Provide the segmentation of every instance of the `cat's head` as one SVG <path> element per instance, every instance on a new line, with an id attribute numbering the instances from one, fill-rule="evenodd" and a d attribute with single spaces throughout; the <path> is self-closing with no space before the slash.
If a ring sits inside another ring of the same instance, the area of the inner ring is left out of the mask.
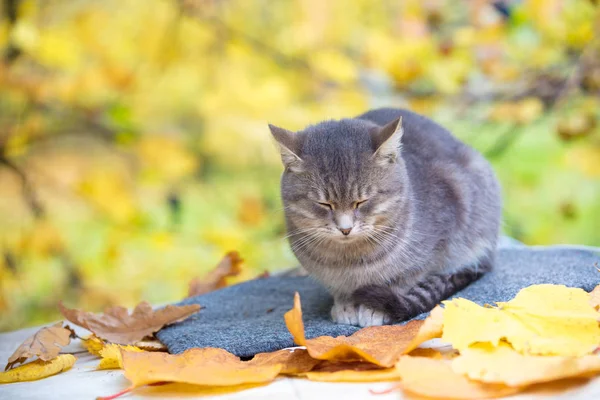
<path id="1" fill-rule="evenodd" d="M 288 235 L 309 236 L 313 237 L 313 245 L 320 240 L 350 243 L 358 239 L 380 242 L 389 239 L 397 218 L 398 208 L 404 202 L 406 173 L 401 153 L 401 144 L 403 131 L 401 118 L 383 127 L 359 119 L 346 119 L 337 121 L 326 121 L 297 132 L 292 132 L 285 129 L 270 125 L 271 132 L 277 142 L 285 169 L 282 177 L 281 190 L 287 218 L 293 225 Z"/>

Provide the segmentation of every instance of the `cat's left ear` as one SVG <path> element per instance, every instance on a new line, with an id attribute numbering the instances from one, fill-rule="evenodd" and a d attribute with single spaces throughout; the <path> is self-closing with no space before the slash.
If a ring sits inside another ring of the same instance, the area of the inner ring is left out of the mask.
<path id="1" fill-rule="evenodd" d="M 371 136 L 372 141 L 375 152 L 374 152 L 373 157 L 377 162 L 383 165 L 397 162 L 400 158 L 401 142 L 403 134 L 402 117 L 400 117 L 381 128 L 373 130 Z"/>
<path id="2" fill-rule="evenodd" d="M 300 137 L 298 134 L 282 128 L 269 124 L 270 130 L 275 140 L 277 141 L 281 155 L 282 162 L 287 169 L 292 172 L 302 172 L 303 168 L 303 161 L 298 154 L 300 153 L 301 148 Z"/>

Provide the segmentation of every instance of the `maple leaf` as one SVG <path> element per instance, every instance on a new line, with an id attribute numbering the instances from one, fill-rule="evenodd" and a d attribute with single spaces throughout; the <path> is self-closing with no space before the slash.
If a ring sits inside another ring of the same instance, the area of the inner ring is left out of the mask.
<path id="1" fill-rule="evenodd" d="M 480 399 L 502 397 L 516 393 L 522 389 L 499 384 L 491 384 L 474 381 L 453 371 L 449 363 L 444 360 L 419 357 L 403 356 L 396 365 L 396 369 L 402 380 L 401 386 L 403 390 L 426 397 L 450 399 Z"/>
<path id="2" fill-rule="evenodd" d="M 6 366 L 5 371 L 13 368 L 15 364 L 22 363 L 31 357 L 36 356 L 43 361 L 48 361 L 56 358 L 59 354 L 61 348 L 69 344 L 71 339 L 74 335 L 74 331 L 67 326 L 63 328 L 63 322 L 61 321 L 51 326 L 42 328 L 33 335 L 23 342 L 9 358 Z"/>
<path id="3" fill-rule="evenodd" d="M 547 382 L 561 379 L 577 377 L 600 373 L 600 357 L 596 355 L 590 355 L 579 357 L 549 356 L 539 356 L 523 355 L 514 350 L 509 344 L 502 342 L 497 346 L 493 346 L 487 342 L 474 345 L 462 351 L 460 355 L 453 360 L 452 369 L 457 373 L 467 375 L 469 378 L 488 383 L 501 383 L 510 386 L 523 386 L 541 382 Z"/>
<path id="4" fill-rule="evenodd" d="M 226 286 L 227 285 L 226 278 L 229 277 L 238 275 L 241 271 L 243 263 L 243 260 L 237 252 L 233 251 L 226 254 L 216 267 L 204 277 L 202 279 L 196 278 L 189 283 L 188 298 L 207 293 Z"/>
<path id="5" fill-rule="evenodd" d="M 141 340 L 151 335 L 166 325 L 181 321 L 200 310 L 201 306 L 196 304 L 192 305 L 178 306 L 171 305 L 154 311 L 148 302 L 139 303 L 130 315 L 125 307 L 112 307 L 107 309 L 103 315 L 96 314 L 74 309 L 70 309 L 59 303 L 59 309 L 66 319 L 93 332 L 98 337 L 117 344 L 131 344 Z"/>
<path id="6" fill-rule="evenodd" d="M 321 361 L 315 359 L 310 356 L 307 350 L 303 349 L 294 349 L 292 350 L 286 349 L 281 350 L 269 353 L 260 353 L 254 356 L 251 360 L 246 362 L 250 365 L 259 366 L 278 364 L 282 364 L 282 368 L 279 374 L 290 375 L 299 375 L 312 370 L 317 365 L 321 363 Z"/>
<path id="7" fill-rule="evenodd" d="M 74 365 L 76 358 L 70 354 L 61 354 L 49 361 L 44 361 L 40 359 L 34 361 L 20 366 L 5 372 L 0 372 L 0 383 L 10 383 L 36 380 L 48 377 L 70 369 Z"/>
<path id="8" fill-rule="evenodd" d="M 590 353 L 600 343 L 600 327 L 597 320 L 599 314 L 589 303 L 590 295 L 583 290 L 559 285 L 534 285 L 521 290 L 513 300 L 505 303 L 498 303 L 499 308 L 485 308 L 465 299 L 456 299 L 445 302 L 444 317 L 443 340 L 451 343 L 453 347 L 461 351 L 466 349 L 472 344 L 478 342 L 489 342 L 496 345 L 503 339 L 510 343 L 516 351 L 526 354 L 578 356 Z"/>
<path id="9" fill-rule="evenodd" d="M 401 326 L 379 326 L 364 328 L 350 336 L 340 336 L 335 338 L 328 336 L 323 336 L 312 339 L 306 339 L 305 337 L 300 298 L 297 292 L 294 298 L 294 307 L 284 315 L 287 327 L 294 339 L 295 343 L 301 346 L 305 346 L 311 357 L 322 360 L 351 361 L 364 360 L 383 367 L 391 367 L 406 350 L 417 334 L 424 321 L 413 321 Z"/>
<path id="10" fill-rule="evenodd" d="M 222 349 L 212 348 L 192 348 L 180 354 L 171 355 L 167 353 L 149 352 L 133 352 L 122 350 L 123 366 L 126 378 L 131 381 L 133 388 L 157 382 L 177 382 L 209 386 L 230 386 L 248 383 L 258 383 L 271 381 L 283 370 L 283 365 L 277 362 L 273 363 L 247 362 L 242 361 L 234 355 Z"/>

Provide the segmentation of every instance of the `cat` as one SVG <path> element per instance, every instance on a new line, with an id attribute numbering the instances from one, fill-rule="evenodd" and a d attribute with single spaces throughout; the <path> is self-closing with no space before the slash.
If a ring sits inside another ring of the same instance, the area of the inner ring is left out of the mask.
<path id="1" fill-rule="evenodd" d="M 296 132 L 269 125 L 272 134 L 278 145 L 285 169 L 281 178 L 281 194 L 284 206 L 288 240 L 294 253 L 306 271 L 328 288 L 334 299 L 331 315 L 334 322 L 364 327 L 399 322 L 430 310 L 442 300 L 471 283 L 493 267 L 501 219 L 501 190 L 491 165 L 475 150 L 459 141 L 448 131 L 428 118 L 404 109 L 383 108 L 370 111 L 354 118 L 324 121 Z"/>

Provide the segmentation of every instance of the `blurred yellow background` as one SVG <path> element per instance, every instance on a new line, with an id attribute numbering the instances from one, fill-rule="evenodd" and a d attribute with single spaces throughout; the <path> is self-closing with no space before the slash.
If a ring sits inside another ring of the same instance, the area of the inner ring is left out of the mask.
<path id="1" fill-rule="evenodd" d="M 0 30 L 0 239 L 0 331 L 57 319 L 57 301 L 95 311 L 112 304 L 131 306 L 143 299 L 155 303 L 175 301 L 185 296 L 188 280 L 211 269 L 227 250 L 238 250 L 247 263 L 240 280 L 296 264 L 283 236 L 285 231 L 279 195 L 280 162 L 267 127 L 268 122 L 293 130 L 324 119 L 349 117 L 379 106 L 403 106 L 431 116 L 491 159 L 505 188 L 505 233 L 530 244 L 565 243 L 600 245 L 600 44 L 600 16 L 596 0 L 451 1 L 291 0 L 4 0 Z"/>

